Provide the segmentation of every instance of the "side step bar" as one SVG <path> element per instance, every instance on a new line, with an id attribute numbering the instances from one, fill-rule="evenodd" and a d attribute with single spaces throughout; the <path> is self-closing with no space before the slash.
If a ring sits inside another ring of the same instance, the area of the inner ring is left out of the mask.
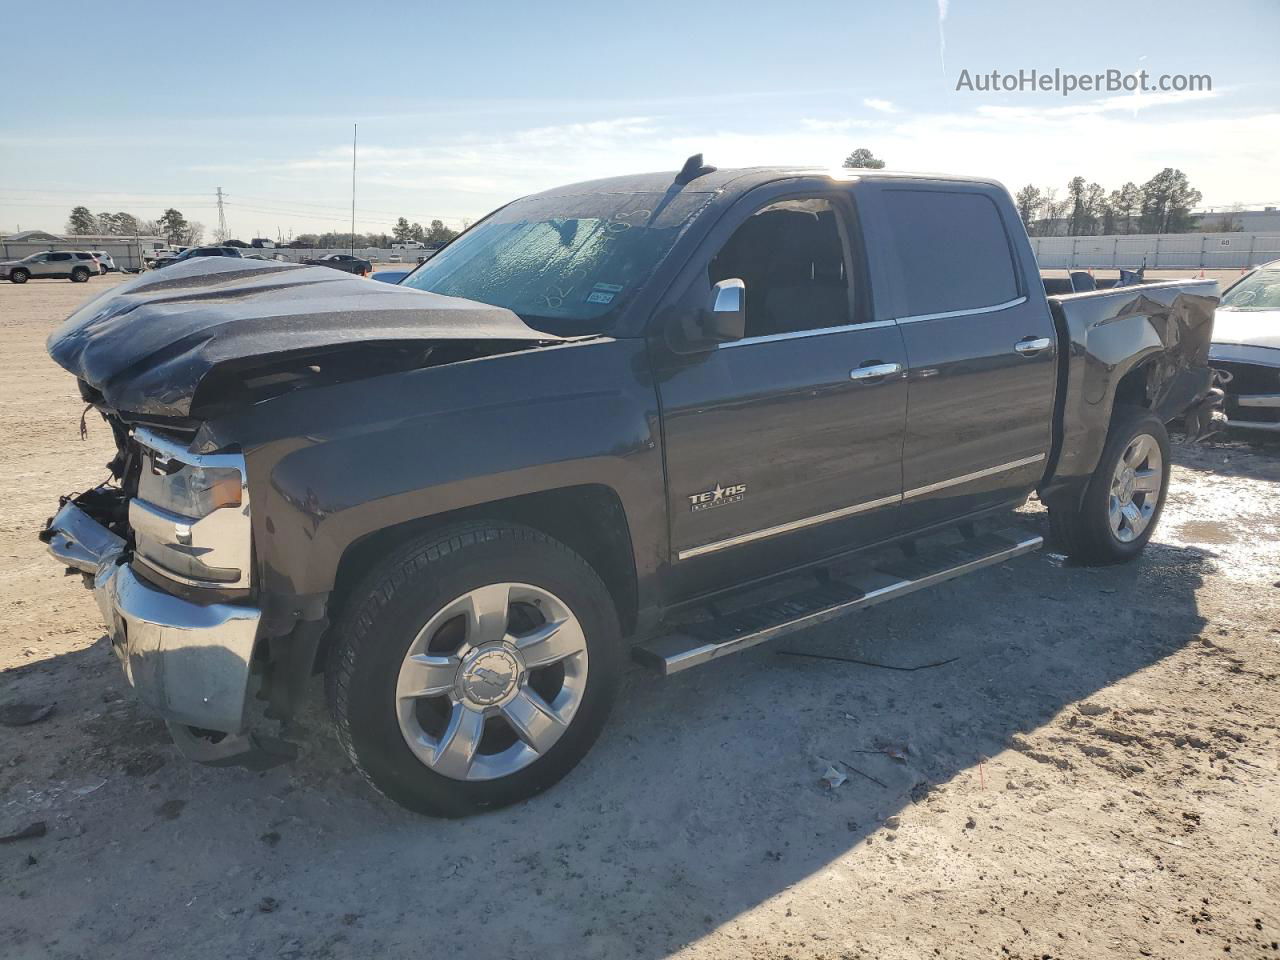
<path id="1" fill-rule="evenodd" d="M 788 597 L 751 606 L 712 620 L 683 625 L 678 632 L 639 644 L 632 652 L 639 663 L 668 675 L 735 653 L 791 632 L 819 624 L 857 610 L 920 590 L 1041 548 L 1044 538 L 1021 531 L 1005 531 L 978 536 L 927 552 L 880 562 L 864 572 L 844 579 L 834 579 Z"/>

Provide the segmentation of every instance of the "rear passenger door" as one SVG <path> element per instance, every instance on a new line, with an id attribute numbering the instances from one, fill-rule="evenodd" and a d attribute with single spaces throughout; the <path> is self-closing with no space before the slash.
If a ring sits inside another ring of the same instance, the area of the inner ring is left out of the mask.
<path id="1" fill-rule="evenodd" d="M 1050 448 L 1056 375 L 1056 336 L 1041 288 L 1027 289 L 1032 253 L 1004 191 L 992 185 L 926 181 L 882 181 L 869 185 L 878 238 L 872 244 L 903 337 L 908 364 L 908 413 L 903 452 L 903 528 L 914 530 L 1023 499 L 1039 483 Z"/>
<path id="2" fill-rule="evenodd" d="M 49 277 L 69 277 L 72 267 L 73 255 L 69 252 L 53 252 L 48 254 L 46 262 L 42 264 L 39 275 Z"/>

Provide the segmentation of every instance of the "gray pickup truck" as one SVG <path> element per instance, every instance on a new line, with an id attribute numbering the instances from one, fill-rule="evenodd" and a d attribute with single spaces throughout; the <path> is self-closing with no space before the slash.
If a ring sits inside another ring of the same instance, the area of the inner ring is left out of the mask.
<path id="1" fill-rule="evenodd" d="M 583 757 L 604 724 L 629 656 L 665 674 L 703 664 L 780 635 L 954 578 L 1040 547 L 1042 535 L 1010 514 L 1033 494 L 1046 503 L 1060 548 L 1087 564 L 1132 560 L 1156 529 L 1169 478 L 1168 422 L 1183 420 L 1192 439 L 1212 430 L 1220 401 L 1206 363 L 1218 290 L 1213 282 L 1143 283 L 1048 297 L 1009 194 L 993 181 L 872 171 L 717 170 L 692 157 L 682 170 L 578 184 L 517 200 L 494 212 L 394 286 L 309 266 L 206 257 L 134 279 L 84 306 L 50 337 L 49 350 L 111 427 L 117 446 L 109 483 L 64 500 L 42 534 L 55 557 L 91 584 L 128 680 L 196 760 L 268 764 L 288 755 L 287 726 L 309 677 L 322 670 L 339 739 L 358 768 L 388 797 L 423 813 L 456 816 L 521 800 L 555 783 Z"/>

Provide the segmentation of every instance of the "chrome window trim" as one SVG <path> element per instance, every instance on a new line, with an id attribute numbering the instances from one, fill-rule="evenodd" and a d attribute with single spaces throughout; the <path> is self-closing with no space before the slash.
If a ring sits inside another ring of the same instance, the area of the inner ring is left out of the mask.
<path id="1" fill-rule="evenodd" d="M 1022 304 L 1027 302 L 1027 297 L 1023 296 L 1000 304 L 975 308 L 931 314 L 915 315 L 896 319 L 898 323 L 910 323 L 999 312 Z"/>
<path id="2" fill-rule="evenodd" d="M 723 349 L 754 344 L 806 338 L 876 328 L 881 328 L 894 325 L 897 321 L 892 319 L 875 321 L 777 334 L 756 336 L 720 343 L 717 348 Z"/>
<path id="3" fill-rule="evenodd" d="M 900 495 L 895 494 L 816 515 L 678 551 L 677 559 L 681 561 L 778 535 L 791 532 L 881 507 L 895 504 L 942 489 L 1040 462 L 1046 459 L 1045 453 L 1035 455 L 997 465 L 967 474 L 909 490 Z"/>
<path id="4" fill-rule="evenodd" d="M 903 501 L 943 489 L 1036 463 L 1046 460 L 1046 454 L 1042 453 L 1001 464 L 960 476 L 951 478 L 904 491 Z"/>

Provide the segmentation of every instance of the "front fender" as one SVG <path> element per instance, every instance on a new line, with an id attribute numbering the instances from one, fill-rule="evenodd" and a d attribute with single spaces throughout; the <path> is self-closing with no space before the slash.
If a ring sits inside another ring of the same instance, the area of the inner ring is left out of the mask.
<path id="1" fill-rule="evenodd" d="M 616 492 L 632 531 L 637 573 L 656 568 L 667 549 L 656 399 L 641 340 L 601 340 L 532 350 L 382 376 L 277 398 L 208 426 L 200 441 L 218 445 L 237 441 L 244 449 L 250 484 L 257 567 L 265 609 L 277 623 L 321 617 L 344 550 L 357 540 L 393 525 L 526 494 L 585 484 L 602 484 Z"/>

